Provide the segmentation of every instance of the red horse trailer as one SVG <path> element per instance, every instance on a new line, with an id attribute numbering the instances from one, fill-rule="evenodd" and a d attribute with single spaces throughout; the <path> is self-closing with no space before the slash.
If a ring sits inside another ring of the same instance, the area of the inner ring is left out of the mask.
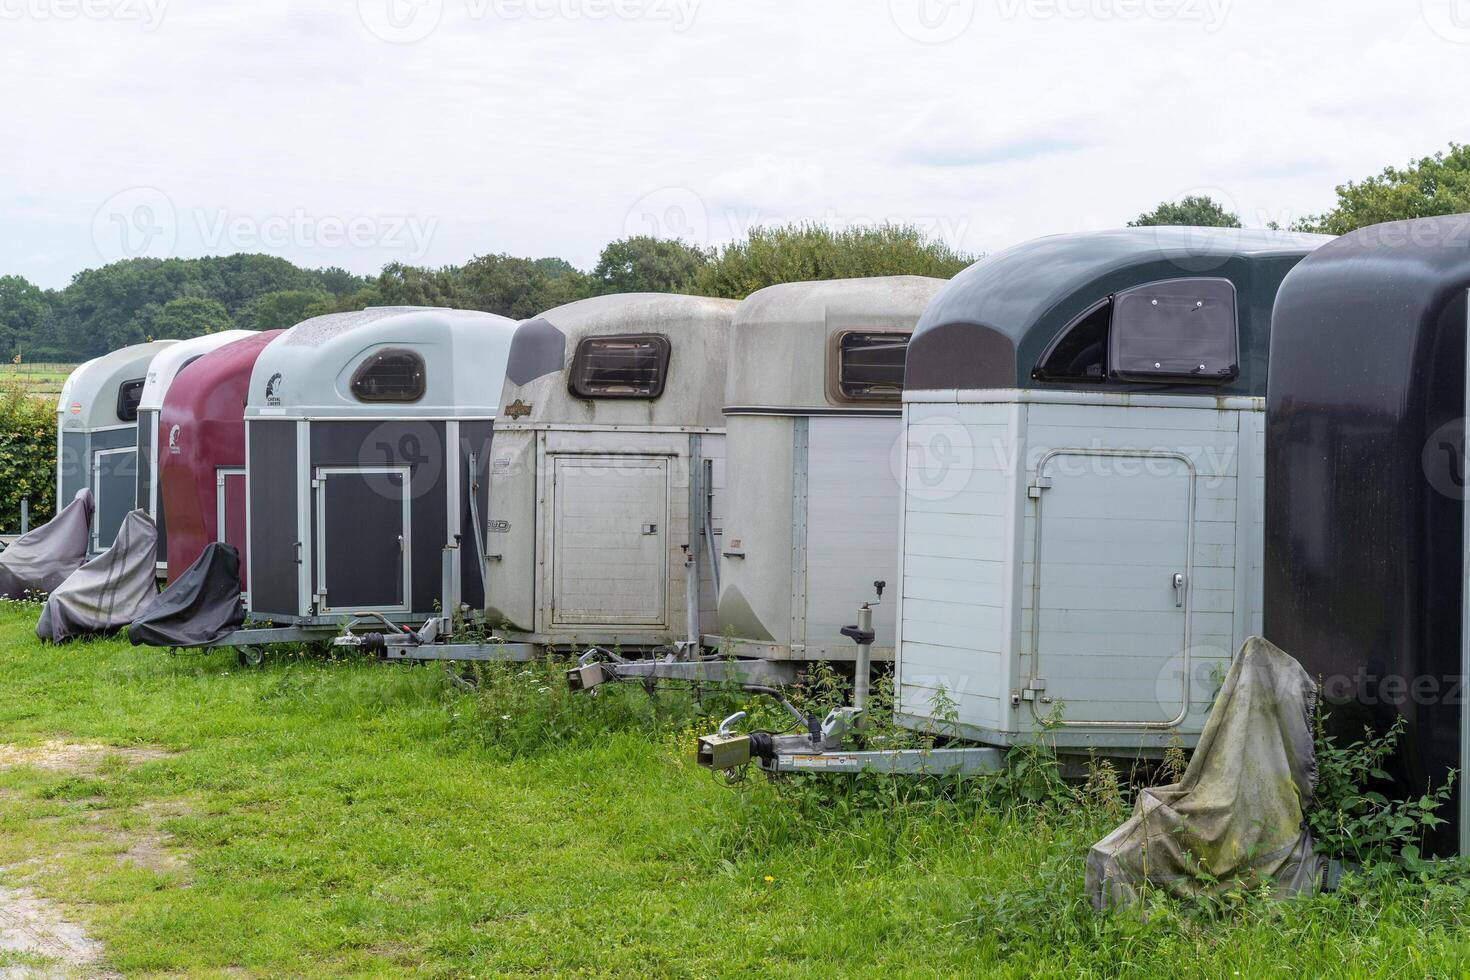
<path id="1" fill-rule="evenodd" d="M 245 589 L 246 513 L 244 408 L 252 370 L 261 351 L 281 330 L 258 333 L 222 347 L 185 366 L 166 393 L 159 424 L 159 481 L 168 523 L 166 546 L 169 582 L 189 567 L 212 541 L 223 541 L 235 546 L 241 554 L 241 579 Z"/>

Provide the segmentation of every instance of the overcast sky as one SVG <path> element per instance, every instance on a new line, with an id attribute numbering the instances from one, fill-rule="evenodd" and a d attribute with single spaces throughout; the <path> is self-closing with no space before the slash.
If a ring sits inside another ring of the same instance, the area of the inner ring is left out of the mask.
<path id="1" fill-rule="evenodd" d="M 60 288 L 79 270 L 134 254 L 189 256 L 263 250 L 306 264 L 374 273 L 388 260 L 443 265 L 488 252 L 560 256 L 588 268 L 609 239 L 650 232 L 716 245 L 757 224 L 801 218 L 839 224 L 886 220 L 915 223 L 960 249 L 987 252 L 1046 233 L 1117 226 L 1164 199 L 1209 192 L 1256 226 L 1327 208 L 1335 185 L 1470 138 L 1470 0 L 465 0 L 0 0 L 0 270 Z"/>

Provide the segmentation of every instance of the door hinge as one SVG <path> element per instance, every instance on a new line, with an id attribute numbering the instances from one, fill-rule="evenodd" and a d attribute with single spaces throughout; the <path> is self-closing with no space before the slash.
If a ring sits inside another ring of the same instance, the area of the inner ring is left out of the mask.
<path id="1" fill-rule="evenodd" d="M 1020 698 L 1025 701 L 1038 701 L 1049 702 L 1050 699 L 1041 696 L 1047 687 L 1047 681 L 1043 678 L 1032 678 L 1020 693 Z"/>
<path id="2" fill-rule="evenodd" d="M 1033 499 L 1039 498 L 1044 490 L 1052 487 L 1052 479 L 1049 477 L 1037 477 L 1028 487 L 1028 496 Z"/>

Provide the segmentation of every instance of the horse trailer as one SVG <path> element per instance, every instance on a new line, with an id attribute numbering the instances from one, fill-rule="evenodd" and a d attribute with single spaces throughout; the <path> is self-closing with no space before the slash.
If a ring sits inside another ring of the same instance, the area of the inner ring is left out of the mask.
<path id="1" fill-rule="evenodd" d="M 166 573 L 167 561 L 166 541 L 167 530 L 158 477 L 160 452 L 172 448 L 165 442 L 161 447 L 159 419 L 166 395 L 178 374 L 187 366 L 203 356 L 223 346 L 252 335 L 253 331 L 229 330 L 179 341 L 160 352 L 150 362 L 137 413 L 137 454 L 135 506 L 146 511 L 155 522 L 159 554 L 158 565 L 161 573 Z"/>
<path id="2" fill-rule="evenodd" d="M 1047 738 L 1063 750 L 1150 752 L 1196 739 L 1234 650 L 1261 629 L 1264 414 L 1271 313 L 1278 287 L 1291 268 L 1329 238 L 1281 233 L 1165 227 L 1050 236 L 989 256 L 958 275 L 927 309 L 908 348 L 896 683 L 896 717 L 904 724 L 1003 748 L 1048 729 Z"/>
<path id="3" fill-rule="evenodd" d="M 517 641 L 556 645 L 587 644 L 648 648 L 697 636 L 714 625 L 714 581 L 724 474 L 724 395 L 730 328 L 737 302 L 682 295 L 625 294 L 596 297 L 561 306 L 521 325 L 512 344 L 501 411 L 494 441 L 486 551 L 489 584 L 486 620 Z"/>
<path id="4" fill-rule="evenodd" d="M 919 316 L 945 282 L 939 279 L 908 276 L 781 284 L 759 290 L 740 303 L 733 326 L 725 413 L 728 484 L 718 610 L 719 634 L 707 638 L 726 655 L 781 661 L 853 661 L 856 647 L 839 633 L 862 600 L 873 598 L 875 581 L 895 581 L 900 497 L 895 453 L 901 434 L 901 410 L 906 346 Z M 891 603 L 874 606 L 874 659 L 891 659 L 895 640 Z"/>
<path id="5" fill-rule="evenodd" d="M 173 581 L 195 562 L 209 543 L 220 541 L 233 545 L 241 556 L 241 587 L 246 588 L 243 557 L 247 553 L 246 520 L 244 408 L 253 366 L 263 348 L 283 332 L 279 330 L 249 334 L 198 358 L 178 373 L 163 399 L 157 425 L 160 435 L 157 461 L 159 509 L 168 515 L 166 555 L 168 581 Z"/>
<path id="6" fill-rule="evenodd" d="M 93 557 L 110 547 L 127 514 L 136 507 L 138 411 L 151 361 L 177 342 L 166 340 L 130 346 L 87 361 L 73 370 L 64 384 L 57 406 L 58 432 L 57 501 L 71 500 L 81 488 L 91 489 L 95 507 L 89 552 Z"/>
<path id="7" fill-rule="evenodd" d="M 442 600 L 446 616 L 457 612 L 456 594 L 475 609 L 484 602 L 472 512 L 485 513 L 489 447 L 515 321 L 487 313 L 434 308 L 390 307 L 316 317 L 290 328 L 262 349 L 253 367 L 245 412 L 247 554 L 252 617 L 297 625 L 329 625 L 371 612 L 399 623 L 434 617 Z"/>
<path id="8" fill-rule="evenodd" d="M 1361 738 L 1365 727 L 1381 734 L 1401 718 L 1406 725 L 1395 756 L 1384 765 L 1396 784 L 1391 796 L 1416 798 L 1457 771 L 1458 810 L 1427 841 L 1435 854 L 1470 853 L 1470 794 L 1463 789 L 1470 756 L 1470 713 L 1463 708 L 1467 660 L 1465 533 L 1467 292 L 1470 288 L 1470 252 L 1464 241 L 1470 214 L 1370 226 L 1344 236 L 1310 256 L 1285 281 L 1276 304 L 1267 413 L 1264 636 L 1298 659 L 1319 682 L 1329 731 L 1343 744 Z"/>

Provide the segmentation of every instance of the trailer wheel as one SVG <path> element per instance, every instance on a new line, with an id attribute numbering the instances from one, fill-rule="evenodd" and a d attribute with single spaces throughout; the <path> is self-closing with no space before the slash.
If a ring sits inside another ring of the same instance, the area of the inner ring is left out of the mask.
<path id="1" fill-rule="evenodd" d="M 238 663 L 241 667 L 250 668 L 259 667 L 263 661 L 265 648 L 255 645 L 239 647 L 237 654 Z"/>

